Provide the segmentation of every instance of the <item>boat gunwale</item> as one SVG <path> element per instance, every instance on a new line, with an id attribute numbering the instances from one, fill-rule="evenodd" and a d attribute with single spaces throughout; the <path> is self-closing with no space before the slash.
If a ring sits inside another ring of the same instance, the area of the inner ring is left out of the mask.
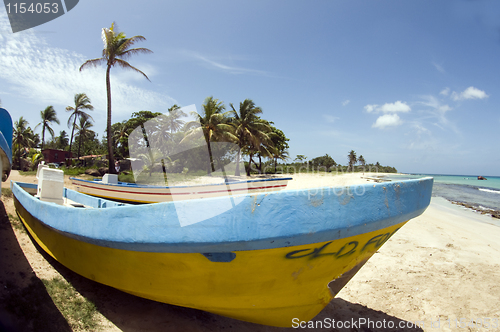
<path id="1" fill-rule="evenodd" d="M 209 184 L 199 184 L 176 186 L 147 185 L 134 183 L 120 182 L 116 184 L 112 183 L 105 183 L 100 180 L 91 180 L 79 179 L 74 177 L 70 177 L 70 181 L 77 181 L 95 184 L 99 185 L 112 186 L 127 188 L 162 189 L 180 189 L 198 187 L 221 186 L 249 183 L 259 182 L 280 181 L 288 181 L 293 179 L 292 177 L 282 178 L 258 179 L 249 180 L 233 181 L 217 183 Z"/>
<path id="2" fill-rule="evenodd" d="M 105 237 L 106 232 L 102 232 L 97 236 L 91 236 L 87 233 L 71 231 L 43 221 L 43 216 L 35 216 L 32 212 L 26 211 L 43 224 L 59 232 L 82 241 L 113 248 L 119 249 L 150 252 L 176 252 L 180 253 L 197 252 L 221 252 L 279 248 L 335 240 L 361 234 L 403 222 L 421 214 L 429 205 L 432 188 L 432 181 L 429 181 L 430 188 L 423 188 L 427 191 L 420 207 L 411 209 L 405 213 L 391 215 L 389 206 L 387 206 L 389 213 L 371 221 L 359 222 L 340 221 L 337 228 L 328 228 L 318 229 L 313 232 L 304 228 L 291 231 L 287 228 L 296 228 L 297 224 L 292 226 L 286 225 L 280 227 L 285 230 L 283 235 L 278 232 L 264 236 L 245 236 L 238 240 L 227 236 L 223 239 L 218 237 L 223 233 L 214 232 L 203 241 L 204 233 L 208 233 L 217 225 L 212 219 L 205 225 L 198 225 L 194 228 L 186 227 L 181 231 L 178 225 L 166 222 L 162 225 L 164 230 L 176 231 L 185 234 L 176 241 L 165 241 L 165 237 L 160 237 L 147 241 L 136 238 L 130 238 L 130 234 L 122 238 Z M 127 215 L 127 209 L 132 212 L 145 207 L 155 211 L 171 211 L 172 206 L 179 203 L 195 206 L 198 200 L 193 201 L 168 202 L 140 205 L 122 205 L 117 209 L 110 207 L 104 209 L 80 209 L 68 207 L 58 206 L 53 203 L 36 202 L 46 210 L 62 209 L 74 217 L 83 210 L 87 211 L 88 216 L 84 222 L 98 218 L 103 218 L 108 211 L 119 211 L 118 217 Z M 432 178 L 425 178 L 375 184 L 371 183 L 348 187 L 380 188 L 384 188 L 388 186 L 398 186 L 402 184 L 411 184 L 415 185 L 426 180 L 432 180 Z M 20 199 L 26 201 L 27 197 L 16 197 L 20 192 L 30 196 L 17 182 L 13 182 L 12 187 L 16 200 Z M 255 198 L 261 197 L 262 201 L 272 195 L 281 195 L 285 192 L 294 192 L 303 191 L 295 189 L 265 194 L 246 195 Z M 203 199 L 203 201 L 215 204 L 221 197 Z M 261 222 L 257 217 L 252 220 L 265 228 L 266 224 Z M 307 189 L 308 193 L 325 188 L 325 187 Z M 158 225 L 153 222 L 143 227 L 153 227 Z M 342 214 L 338 212 L 337 219 L 342 218 Z M 218 226 L 230 225 L 230 221 Z M 93 199 L 100 199 L 78 193 Z M 188 238 L 192 241 L 185 241 L 181 238 Z M 74 192 L 68 188 L 64 190 Z M 341 208 L 342 204 L 336 206 Z"/>

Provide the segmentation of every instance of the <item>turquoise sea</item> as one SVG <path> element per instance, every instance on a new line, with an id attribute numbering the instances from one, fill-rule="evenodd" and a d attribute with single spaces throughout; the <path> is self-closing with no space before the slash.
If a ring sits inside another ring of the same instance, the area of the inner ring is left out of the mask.
<path id="1" fill-rule="evenodd" d="M 448 175 L 426 174 L 406 174 L 404 175 L 393 175 L 386 177 L 392 180 L 414 179 L 429 176 L 434 178 L 433 196 L 443 197 L 451 201 L 466 203 L 480 210 L 489 209 L 500 211 L 500 177 L 490 176 L 483 176 L 488 180 L 478 180 L 477 176 L 467 175 Z"/>

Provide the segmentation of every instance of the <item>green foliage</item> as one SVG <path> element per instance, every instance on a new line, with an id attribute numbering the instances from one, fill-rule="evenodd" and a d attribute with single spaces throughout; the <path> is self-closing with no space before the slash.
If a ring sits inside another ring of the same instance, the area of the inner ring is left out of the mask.
<path id="1" fill-rule="evenodd" d="M 13 135 L 13 142 L 12 140 L 13 148 L 13 158 L 14 156 L 13 164 L 15 165 L 17 160 L 17 166 L 19 170 L 21 167 L 21 158 L 25 156 L 26 148 L 31 148 L 36 147 L 39 141 L 38 135 L 33 133 L 33 131 L 28 125 L 28 121 L 21 116 L 18 120 L 14 122 Z"/>
<path id="2" fill-rule="evenodd" d="M 356 154 L 354 150 L 351 150 L 348 155 L 348 160 L 349 168 L 353 170 L 353 166 L 358 162 Z"/>
<path id="3" fill-rule="evenodd" d="M 330 170 L 331 167 L 336 165 L 336 162 L 327 154 L 324 155 L 326 156 L 317 157 L 311 160 L 310 165 L 314 168 L 318 169 L 323 169 L 326 171 Z"/>
<path id="4" fill-rule="evenodd" d="M 304 155 L 297 155 L 295 159 L 296 162 L 303 163 L 306 159 L 307 161 L 307 157 Z"/>
<path id="5" fill-rule="evenodd" d="M 42 127 L 42 147 L 40 148 L 44 149 L 45 135 L 45 130 L 47 129 L 53 138 L 54 136 L 54 132 L 51 126 L 53 122 L 54 122 L 58 124 L 60 123 L 57 117 L 56 112 L 53 107 L 54 106 L 49 106 L 44 109 L 44 110 L 40 112 L 41 121 L 35 128 L 41 125 Z"/>
<path id="6" fill-rule="evenodd" d="M 303 155 L 298 155 L 295 161 L 297 162 L 290 164 L 281 164 L 276 168 L 278 169 L 277 173 L 287 173 L 292 174 L 297 173 L 320 172 L 330 171 L 337 173 L 360 172 L 396 173 L 397 173 L 396 167 L 388 166 L 383 166 L 378 162 L 375 164 L 367 164 L 363 156 L 356 158 L 356 152 L 352 149 L 348 155 L 348 160 L 350 164 L 346 166 L 339 165 L 327 154 L 324 156 L 313 158 L 310 162 L 304 163 L 304 161 L 308 158 Z M 355 165 L 356 161 L 360 163 L 360 165 Z"/>
<path id="7" fill-rule="evenodd" d="M 65 167 L 61 167 L 61 170 L 63 170 L 64 174 L 70 176 L 77 176 L 83 174 L 85 174 L 85 170 L 89 168 L 85 167 L 73 167 L 69 168 Z"/>
<path id="8" fill-rule="evenodd" d="M 118 179 L 120 182 L 135 183 L 135 179 L 133 175 L 134 174 L 126 173 L 128 174 L 121 173 L 118 175 Z"/>

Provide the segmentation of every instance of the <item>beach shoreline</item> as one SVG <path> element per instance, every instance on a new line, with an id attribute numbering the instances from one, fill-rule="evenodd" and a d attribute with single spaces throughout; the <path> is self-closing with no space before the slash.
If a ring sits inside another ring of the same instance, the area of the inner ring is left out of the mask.
<path id="1" fill-rule="evenodd" d="M 394 235 L 365 265 L 318 316 L 312 321 L 317 328 L 313 331 L 332 331 L 325 323 L 334 319 L 338 322 L 370 320 L 374 323 L 384 320 L 407 326 L 417 322 L 425 323 L 412 330 L 432 331 L 439 321 L 441 331 L 464 331 L 457 325 L 461 319 L 469 323 L 474 320 L 476 326 L 487 318 L 500 320 L 500 242 L 500 229 L 490 217 L 456 205 L 440 197 L 433 197 L 429 208 L 420 216 L 411 220 Z M 23 230 L 12 226 L 6 216 L 2 216 L 1 233 L 2 266 L 7 267 L 0 272 L 0 298 L 6 298 L 12 288 L 24 289 L 30 287 L 32 280 L 48 280 L 58 276 L 70 282 L 82 296 L 93 301 L 98 309 L 97 318 L 102 331 L 163 331 L 167 329 L 174 331 L 197 331 L 231 329 L 238 331 L 281 331 L 288 330 L 243 322 L 196 310 L 141 299 L 95 283 L 79 276 L 63 267 L 46 255 L 40 253 Z M 349 186 L 354 184 L 373 183 L 367 174 L 351 173 L 346 175 L 302 174 L 292 176 L 288 189 L 299 189 L 304 187 L 337 186 Z M 19 317 L 0 305 L 0 323 L 6 318 L 14 324 L 22 324 L 23 317 Z M 5 214 L 15 215 L 12 198 L 2 197 Z M 36 182 L 34 176 L 23 177 L 13 172 L 9 180 Z M 351 329 L 337 328 L 333 331 L 347 331 Z"/>

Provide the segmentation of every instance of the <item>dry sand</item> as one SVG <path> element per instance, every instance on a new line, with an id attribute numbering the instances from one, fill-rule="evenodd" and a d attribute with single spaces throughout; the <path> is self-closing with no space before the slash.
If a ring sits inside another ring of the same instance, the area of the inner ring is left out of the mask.
<path id="1" fill-rule="evenodd" d="M 415 322 L 421 327 L 411 329 L 395 328 L 391 330 L 460 331 L 493 330 L 495 322 L 500 330 L 500 228 L 497 220 L 452 204 L 441 198 L 433 198 L 431 204 L 424 214 L 412 220 L 399 231 L 379 250 L 325 309 L 313 321 L 318 331 L 374 331 L 383 330 L 382 325 L 399 327 L 408 326 Z M 135 297 L 96 283 L 79 276 L 39 252 L 25 233 L 12 227 L 4 215 L 8 213 L 14 214 L 12 199 L 2 197 L 0 208 L 0 300 L 5 298 L 13 289 L 26 290 L 23 294 L 37 293 L 36 300 L 42 302 L 43 313 L 51 327 L 50 331 L 72 331 L 47 294 L 40 279 L 50 279 L 54 276 L 61 276 L 70 282 L 80 294 L 94 302 L 97 308 L 102 331 L 279 331 L 288 330 L 243 322 L 196 310 L 159 303 Z M 289 183 L 289 188 L 296 188 L 337 185 L 347 185 L 370 181 L 358 173 L 339 176 L 302 174 L 294 176 L 294 180 Z M 8 304 L 0 302 L 0 322 L 7 326 L 25 326 L 30 317 L 28 313 L 13 314 L 5 309 Z M 354 328 L 319 328 L 321 324 L 332 320 L 355 323 Z M 20 177 L 14 170 L 9 180 L 20 180 L 24 182 L 35 182 L 34 177 Z M 490 329 L 484 329 L 488 317 Z M 365 177 L 374 176 L 366 173 Z"/>

